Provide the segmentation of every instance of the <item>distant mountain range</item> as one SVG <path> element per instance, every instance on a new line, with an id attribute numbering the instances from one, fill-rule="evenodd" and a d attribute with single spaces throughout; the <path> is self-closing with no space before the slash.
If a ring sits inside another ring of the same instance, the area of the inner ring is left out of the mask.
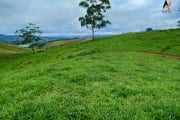
<path id="1" fill-rule="evenodd" d="M 59 40 L 63 40 L 78 39 L 89 38 L 92 36 L 90 35 L 64 35 L 64 36 L 62 35 L 60 36 L 43 36 L 41 37 L 42 41 L 40 42 L 47 42 Z M 18 45 L 22 44 L 22 40 L 23 40 L 22 38 L 16 35 L 6 35 L 0 34 L 0 42 L 10 43 L 11 44 Z M 96 35 L 96 37 L 106 37 L 111 36 L 113 35 Z"/>
<path id="2" fill-rule="evenodd" d="M 3 42 L 17 45 L 22 44 L 22 40 L 24 40 L 22 38 L 16 35 L 6 35 L 0 34 L 0 42 Z M 44 36 L 46 37 L 41 37 L 42 41 L 54 41 L 59 39 L 60 40 L 70 39 L 72 37 L 68 37 L 58 36 L 59 37 L 55 36 Z"/>
<path id="3" fill-rule="evenodd" d="M 18 39 L 17 37 L 19 36 L 13 35 L 6 35 L 0 34 L 0 42 L 12 43 L 16 44 L 14 42 L 16 41 L 17 43 Z"/>

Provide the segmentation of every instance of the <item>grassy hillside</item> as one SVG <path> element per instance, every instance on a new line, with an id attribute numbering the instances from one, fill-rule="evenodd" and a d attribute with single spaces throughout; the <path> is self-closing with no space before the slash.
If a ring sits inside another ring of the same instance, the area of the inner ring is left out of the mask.
<path id="1" fill-rule="evenodd" d="M 75 44 L 79 43 L 85 40 L 74 39 L 76 40 L 60 40 L 51 42 L 44 46 L 45 49 L 50 49 L 55 48 L 66 45 Z"/>
<path id="2" fill-rule="evenodd" d="M 180 61 L 176 59 L 172 58 L 163 57 L 164 54 L 180 56 L 180 30 L 175 30 L 161 31 L 157 31 L 141 33 L 130 33 L 103 39 L 98 39 L 93 41 L 89 41 L 77 44 L 71 44 L 39 53 L 33 54 L 4 55 L 0 53 L 0 119 L 16 119 L 21 120 L 32 119 L 36 120 L 55 119 L 75 119 L 80 120 L 93 119 L 142 120 L 180 120 L 180 86 Z M 148 54 L 144 54 L 143 51 L 157 53 L 162 53 L 156 55 Z"/>
<path id="3" fill-rule="evenodd" d="M 0 53 L 10 54 L 15 53 L 26 53 L 30 51 L 29 49 L 22 48 L 12 45 L 5 43 L 1 43 L 0 41 Z"/>

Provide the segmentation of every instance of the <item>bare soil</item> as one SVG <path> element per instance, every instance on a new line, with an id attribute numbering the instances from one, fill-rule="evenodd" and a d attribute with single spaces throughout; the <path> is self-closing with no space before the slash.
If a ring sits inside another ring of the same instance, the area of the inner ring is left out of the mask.
<path id="1" fill-rule="evenodd" d="M 156 52 L 146 51 L 138 51 L 141 53 L 147 55 L 158 56 L 167 58 L 172 59 L 180 60 L 180 56 L 169 54 L 160 53 Z"/>

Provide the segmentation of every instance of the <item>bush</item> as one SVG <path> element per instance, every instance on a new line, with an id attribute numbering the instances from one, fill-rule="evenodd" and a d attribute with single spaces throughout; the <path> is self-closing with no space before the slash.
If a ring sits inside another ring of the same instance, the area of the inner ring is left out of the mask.
<path id="1" fill-rule="evenodd" d="M 153 31 L 153 29 L 151 28 L 146 28 L 146 32 Z"/>

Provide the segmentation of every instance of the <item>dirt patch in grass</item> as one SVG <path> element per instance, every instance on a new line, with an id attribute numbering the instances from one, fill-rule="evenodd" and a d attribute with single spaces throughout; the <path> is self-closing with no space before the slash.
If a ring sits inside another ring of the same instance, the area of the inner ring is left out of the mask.
<path id="1" fill-rule="evenodd" d="M 50 43 L 45 46 L 46 49 L 55 48 L 66 45 L 79 44 L 77 43 L 85 42 L 91 39 L 74 39 L 72 40 L 63 40 L 55 41 Z"/>
<path id="2" fill-rule="evenodd" d="M 157 56 L 158 56 L 167 58 L 172 59 L 180 60 L 180 56 L 169 54 L 160 53 L 156 52 L 146 51 L 140 51 L 138 52 L 146 55 Z"/>

